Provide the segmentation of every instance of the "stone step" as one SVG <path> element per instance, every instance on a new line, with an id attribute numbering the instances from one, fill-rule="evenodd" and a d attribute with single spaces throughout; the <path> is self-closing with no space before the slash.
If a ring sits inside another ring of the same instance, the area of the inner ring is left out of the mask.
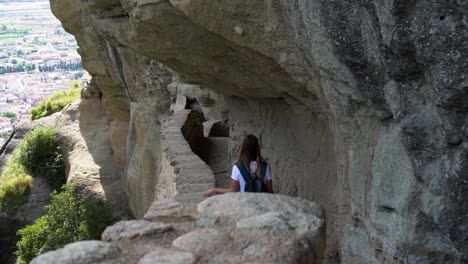
<path id="1" fill-rule="evenodd" d="M 197 157 L 198 156 L 192 155 L 186 155 L 182 157 L 177 157 L 173 160 L 171 160 L 171 165 L 174 166 L 178 165 L 181 166 L 194 166 L 204 162 Z"/>
<path id="2" fill-rule="evenodd" d="M 171 136 L 163 136 L 160 138 L 164 139 L 162 145 L 170 147 L 173 146 L 177 146 L 182 145 L 180 146 L 185 146 L 189 147 L 189 145 L 186 141 L 182 136 L 179 138 Z"/>
<path id="3" fill-rule="evenodd" d="M 176 123 L 174 124 L 179 124 L 183 125 L 187 119 L 189 113 L 176 113 L 173 117 L 171 121 L 172 122 Z"/>
<path id="4" fill-rule="evenodd" d="M 175 148 L 167 147 L 169 148 L 164 148 L 163 151 L 168 153 L 169 154 L 176 154 L 178 156 L 187 155 L 191 155 L 189 154 L 195 155 L 189 147 L 183 148 Z"/>
<path id="5" fill-rule="evenodd" d="M 183 202 L 194 203 L 196 204 L 204 200 L 206 197 L 202 196 L 204 192 L 196 192 L 198 193 L 193 193 L 179 194 L 174 197 L 174 200 L 177 201 Z"/>
<path id="6" fill-rule="evenodd" d="M 193 193 L 205 192 L 209 189 L 214 188 L 214 184 L 208 183 L 202 183 L 200 184 L 178 184 L 177 186 L 177 190 L 178 194 Z"/>
<path id="7" fill-rule="evenodd" d="M 205 177 L 214 177 L 214 173 L 209 169 L 205 169 L 200 167 L 184 167 L 182 168 L 181 168 L 178 174 L 179 177 L 189 177 L 193 175 L 208 175 Z"/>
<path id="8" fill-rule="evenodd" d="M 183 162 L 196 161 L 201 162 L 201 161 L 198 156 L 197 156 L 192 153 L 189 153 L 185 154 L 179 155 L 176 157 L 172 156 L 170 157 L 171 159 L 170 161 L 175 163 L 176 164 Z"/>
<path id="9" fill-rule="evenodd" d="M 167 153 L 167 154 L 172 156 L 175 155 L 180 156 L 195 155 L 190 148 L 173 148 L 169 147 L 167 148 L 163 148 L 163 151 Z"/>
<path id="10" fill-rule="evenodd" d="M 179 159 L 179 157 L 176 157 L 173 161 L 171 160 L 174 164 L 174 165 L 178 164 L 192 168 L 209 169 L 209 166 L 197 156 L 193 155 L 192 157 L 184 156 L 185 159 Z"/>
<path id="11" fill-rule="evenodd" d="M 177 126 L 172 126 L 174 127 L 166 127 L 162 129 L 162 132 L 165 133 L 181 133 L 181 128 Z"/>
<path id="12" fill-rule="evenodd" d="M 185 139 L 183 135 L 179 129 L 179 131 L 175 131 L 162 129 L 160 133 L 163 137 L 169 138 L 173 138 L 184 139 L 185 142 Z"/>
<path id="13" fill-rule="evenodd" d="M 201 166 L 185 167 L 181 168 L 179 172 L 179 176 L 182 177 L 193 175 L 209 175 L 213 176 L 214 175 L 212 171 L 207 167 L 209 166 L 203 165 L 205 166 Z"/>
<path id="14" fill-rule="evenodd" d="M 185 142 L 181 143 L 180 141 L 175 141 L 167 140 L 163 145 L 168 147 L 164 148 L 163 149 L 163 150 L 168 149 L 176 150 L 181 149 L 190 149 L 190 146 Z"/>
<path id="15" fill-rule="evenodd" d="M 203 175 L 196 174 L 192 174 L 192 175 L 181 177 L 180 176 L 176 177 L 176 186 L 186 184 L 213 184 L 214 186 L 215 181 L 214 176 L 209 174 L 201 174 Z"/>
<path id="16" fill-rule="evenodd" d="M 204 173 L 209 173 L 209 168 L 205 167 L 206 165 L 199 164 L 203 161 L 190 162 L 186 162 L 178 163 L 175 161 L 176 162 L 171 162 L 171 165 L 174 166 L 174 169 L 182 169 L 195 170 L 199 171 L 203 169 Z"/>
<path id="17" fill-rule="evenodd" d="M 194 155 L 193 152 L 189 151 L 180 151 L 166 150 L 164 152 L 170 161 L 171 160 L 176 159 L 181 156 Z"/>

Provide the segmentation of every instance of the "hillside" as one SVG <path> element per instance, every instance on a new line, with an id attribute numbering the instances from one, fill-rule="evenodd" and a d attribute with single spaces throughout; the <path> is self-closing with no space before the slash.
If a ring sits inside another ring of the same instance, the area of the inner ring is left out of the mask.
<path id="1" fill-rule="evenodd" d="M 88 147 L 106 154 L 93 156 L 94 162 L 107 161 L 118 181 L 96 174 L 91 177 L 109 199 L 124 198 L 134 216 L 142 221 L 125 221 L 108 228 L 101 241 L 81 242 L 36 258 L 32 263 L 75 263 L 150 263 L 165 259 L 174 263 L 382 263 L 464 263 L 468 261 L 467 236 L 468 114 L 468 47 L 466 43 L 468 2 L 452 1 L 442 4 L 437 1 L 341 1 L 319 0 L 308 1 L 172 0 L 119 1 L 111 0 L 75 1 L 51 0 L 52 12 L 77 39 L 84 66 L 93 78 L 83 95 L 80 118 L 86 120 L 80 127 Z M 236 160 L 242 138 L 251 132 L 260 138 L 263 154 L 271 167 L 276 195 L 268 196 L 246 196 L 224 195 L 203 201 L 203 190 L 229 182 L 230 169 Z M 312 208 L 324 207 L 324 215 Z"/>

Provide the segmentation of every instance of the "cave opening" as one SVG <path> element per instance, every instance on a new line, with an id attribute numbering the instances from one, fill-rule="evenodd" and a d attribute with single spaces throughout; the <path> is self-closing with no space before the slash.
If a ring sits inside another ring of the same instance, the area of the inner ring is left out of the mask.
<path id="1" fill-rule="evenodd" d="M 228 120 L 215 121 L 206 119 L 203 110 L 203 105 L 201 105 L 197 99 L 186 97 L 185 109 L 191 110 L 183 127 L 182 128 L 182 133 L 185 139 L 189 144 L 192 151 L 209 166 L 215 176 L 215 187 L 227 187 L 229 184 L 229 176 L 228 174 L 230 165 L 228 157 L 229 133 Z"/>

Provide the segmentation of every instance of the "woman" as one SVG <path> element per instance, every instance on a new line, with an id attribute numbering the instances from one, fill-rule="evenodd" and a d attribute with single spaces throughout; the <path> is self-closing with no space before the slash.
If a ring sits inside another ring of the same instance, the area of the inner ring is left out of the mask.
<path id="1" fill-rule="evenodd" d="M 258 140 L 254 135 L 247 135 L 243 140 L 238 161 L 233 167 L 231 177 L 231 184 L 230 188 L 217 188 L 211 189 L 204 193 L 204 196 L 209 196 L 217 194 L 223 194 L 229 192 L 264 192 L 273 193 L 271 172 L 269 167 L 261 155 Z"/>

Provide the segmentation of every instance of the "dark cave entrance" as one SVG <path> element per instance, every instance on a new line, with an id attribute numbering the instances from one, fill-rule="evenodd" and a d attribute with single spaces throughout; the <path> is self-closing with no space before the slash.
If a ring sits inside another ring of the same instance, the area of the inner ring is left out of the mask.
<path id="1" fill-rule="evenodd" d="M 215 175 L 216 187 L 227 187 L 229 184 L 229 175 L 228 175 L 230 166 L 228 157 L 229 133 L 228 120 L 217 121 L 213 122 L 213 121 L 208 122 L 203 112 L 203 106 L 201 106 L 197 99 L 187 97 L 185 107 L 185 109 L 192 110 L 182 128 L 182 133 L 185 139 L 189 144 L 192 151 L 209 166 Z"/>

